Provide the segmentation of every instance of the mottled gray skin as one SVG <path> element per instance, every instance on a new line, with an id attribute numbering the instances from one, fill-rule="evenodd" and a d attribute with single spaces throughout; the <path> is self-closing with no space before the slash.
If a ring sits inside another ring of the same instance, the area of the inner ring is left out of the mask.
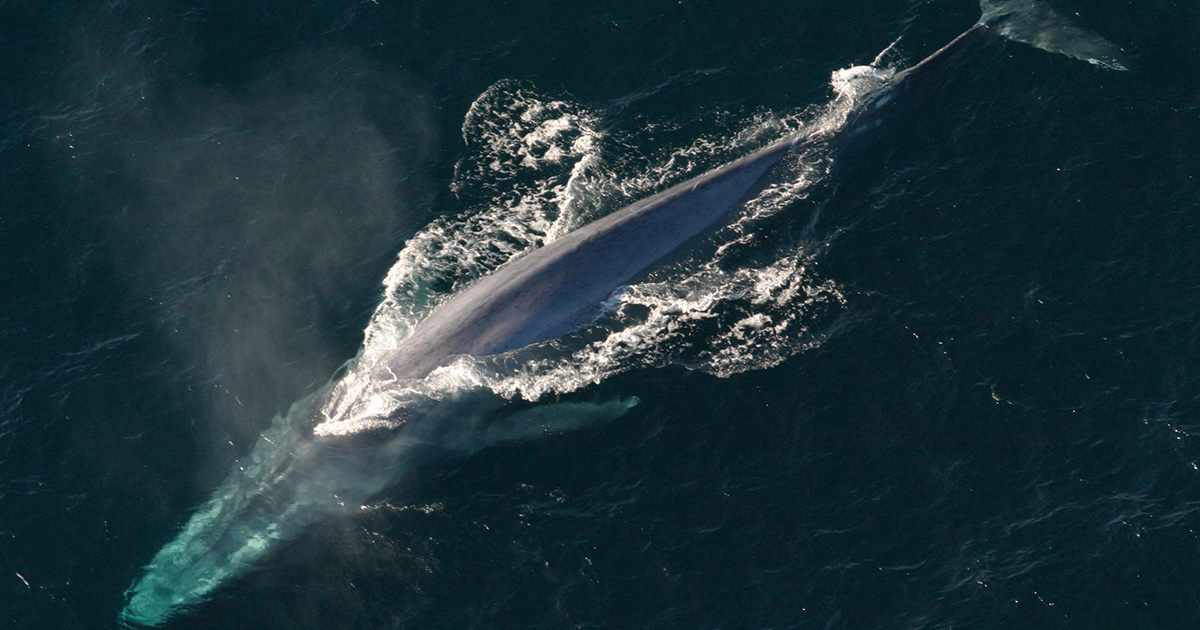
<path id="1" fill-rule="evenodd" d="M 572 232 L 501 267 L 436 309 L 387 360 L 387 366 L 397 378 L 420 378 L 455 355 L 489 356 L 565 335 L 593 318 L 611 292 L 696 236 L 718 224 L 741 200 L 758 191 L 765 174 L 797 144 L 790 138 L 652 196 Z"/>

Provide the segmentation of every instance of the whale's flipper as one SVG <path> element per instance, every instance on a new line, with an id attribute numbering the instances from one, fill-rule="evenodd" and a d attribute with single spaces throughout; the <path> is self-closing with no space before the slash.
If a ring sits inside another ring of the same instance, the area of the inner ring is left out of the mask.
<path id="1" fill-rule="evenodd" d="M 1067 55 L 1108 69 L 1124 71 L 1129 70 L 1129 63 L 1125 54 L 1120 48 L 1099 35 L 1080 26 L 1040 0 L 981 0 L 982 15 L 980 23 L 991 28 L 1004 37 L 1048 51 Z"/>
<path id="2" fill-rule="evenodd" d="M 442 448 L 462 455 L 469 455 L 493 445 L 517 442 L 576 430 L 615 419 L 623 415 L 640 402 L 635 396 L 594 403 L 566 402 L 539 405 L 492 421 L 486 428 L 462 431 L 444 436 Z"/>

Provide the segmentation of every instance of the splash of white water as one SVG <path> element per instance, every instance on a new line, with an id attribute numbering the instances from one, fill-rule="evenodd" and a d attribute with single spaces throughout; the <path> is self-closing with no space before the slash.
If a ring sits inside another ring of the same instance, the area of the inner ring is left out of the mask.
<path id="1" fill-rule="evenodd" d="M 679 262 L 656 272 L 655 279 L 624 288 L 612 296 L 597 324 L 574 335 L 496 357 L 461 357 L 417 382 L 380 381 L 375 367 L 426 315 L 465 286 L 512 259 L 606 213 L 711 167 L 713 155 L 727 160 L 787 135 L 833 133 L 857 104 L 892 75 L 870 65 L 836 71 L 830 81 L 838 97 L 823 110 L 785 117 L 761 116 L 724 138 L 701 138 L 629 173 L 618 172 L 603 159 L 606 134 L 599 130 L 600 115 L 568 100 L 547 98 L 526 85 L 504 80 L 488 89 L 472 104 L 462 127 L 468 153 L 457 166 L 453 190 L 460 199 L 475 201 L 464 215 L 437 219 L 408 242 L 385 280 L 384 299 L 367 327 L 363 350 L 346 372 L 314 432 L 320 435 L 344 435 L 399 426 L 408 406 L 470 390 L 485 389 L 505 397 L 533 400 L 576 390 L 633 368 L 676 364 L 722 376 L 771 366 L 822 342 L 818 331 L 846 301 L 838 285 L 817 273 L 818 261 L 806 245 L 769 244 L 776 253 L 769 261 L 727 268 L 738 253 L 763 245 L 754 225 L 802 199 L 828 174 L 829 156 L 818 144 L 791 160 L 791 172 L 757 196 L 714 239 L 714 256 L 705 262 Z"/>

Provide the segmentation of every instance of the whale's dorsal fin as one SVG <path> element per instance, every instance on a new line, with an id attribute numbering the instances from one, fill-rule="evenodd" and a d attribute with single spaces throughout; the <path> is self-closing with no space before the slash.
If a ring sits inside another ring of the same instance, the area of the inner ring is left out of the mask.
<path id="1" fill-rule="evenodd" d="M 1067 17 L 1040 0 L 981 0 L 982 15 L 980 23 L 991 28 L 1004 37 L 1048 51 L 1067 55 L 1108 69 L 1124 71 L 1129 70 L 1129 63 L 1122 49 L 1097 34 L 1078 25 L 1071 18 Z"/>

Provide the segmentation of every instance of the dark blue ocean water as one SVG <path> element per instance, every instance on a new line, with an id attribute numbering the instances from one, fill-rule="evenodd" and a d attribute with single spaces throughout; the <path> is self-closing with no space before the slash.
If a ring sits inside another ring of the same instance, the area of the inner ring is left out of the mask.
<path id="1" fill-rule="evenodd" d="M 770 218 L 727 265 L 748 274 L 798 255 L 817 300 L 795 326 L 732 348 L 761 359 L 755 369 L 713 370 L 711 340 L 741 339 L 691 328 L 664 338 L 662 353 L 555 399 L 638 397 L 641 403 L 617 421 L 420 466 L 370 509 L 315 526 L 255 570 L 167 628 L 1191 628 L 1200 618 L 1200 264 L 1200 9 L 1186 2 L 1053 2 L 1129 52 L 1133 72 L 1117 73 L 1001 40 L 952 67 L 934 93 L 912 105 Z M 830 72 L 869 62 L 897 39 L 887 63 L 909 66 L 972 25 L 979 10 L 970 0 L 838 2 L 266 2 L 0 2 L 0 626 L 29 630 L 116 628 L 125 590 L 272 419 L 358 352 L 387 275 L 408 240 L 473 216 L 516 217 L 550 167 L 521 153 L 546 149 L 518 133 L 521 119 L 585 121 L 608 193 L 582 196 L 594 215 L 736 156 L 741 135 L 809 115 L 832 100 Z M 714 312 L 712 327 L 769 307 L 747 300 Z"/>

